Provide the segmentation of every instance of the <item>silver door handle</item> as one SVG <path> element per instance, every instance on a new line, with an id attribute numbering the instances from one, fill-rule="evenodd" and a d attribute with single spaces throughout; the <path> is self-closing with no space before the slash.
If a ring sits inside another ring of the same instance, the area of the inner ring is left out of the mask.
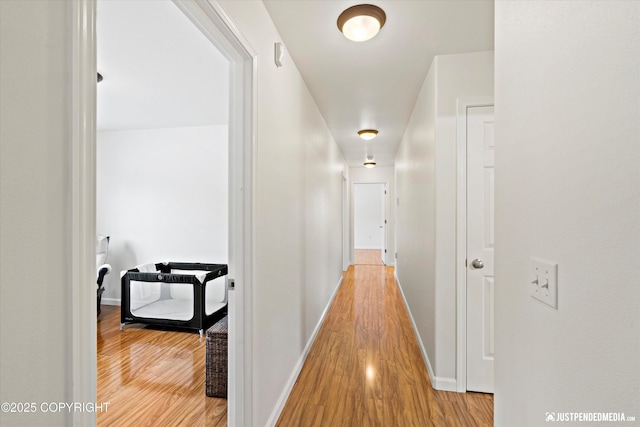
<path id="1" fill-rule="evenodd" d="M 478 259 L 474 259 L 471 264 L 472 267 L 476 269 L 482 269 L 484 266 L 484 264 L 482 260 Z"/>

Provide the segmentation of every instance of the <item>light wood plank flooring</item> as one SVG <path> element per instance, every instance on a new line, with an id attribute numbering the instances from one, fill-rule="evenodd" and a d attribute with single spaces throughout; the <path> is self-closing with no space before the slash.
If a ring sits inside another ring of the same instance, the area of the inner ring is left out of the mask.
<path id="1" fill-rule="evenodd" d="M 384 265 L 382 261 L 382 251 L 377 249 L 354 249 L 354 264 L 359 265 Z"/>
<path id="2" fill-rule="evenodd" d="M 359 265 L 350 268 L 314 344 L 277 425 L 282 427 L 417 426 L 423 427 L 472 426 L 491 426 L 493 417 L 493 396 L 473 393 L 460 394 L 432 390 L 409 319 L 393 277 L 393 267 Z M 110 402 L 108 412 L 98 413 L 98 426 L 227 426 L 227 400 L 206 397 L 204 391 L 204 370 L 205 342 L 197 333 L 158 329 L 128 324 L 123 332 L 119 330 L 119 307 L 103 306 L 98 323 L 98 402 Z"/>
<path id="3" fill-rule="evenodd" d="M 109 402 L 108 411 L 96 414 L 98 426 L 227 426 L 227 403 L 225 399 L 210 398 L 205 396 L 205 338 L 200 338 L 197 332 L 166 330 L 138 325 L 127 325 L 123 331 L 119 331 L 120 307 L 103 305 L 97 325 L 97 402 Z"/>
<path id="4" fill-rule="evenodd" d="M 460 394 L 433 390 L 406 310 L 393 276 L 393 267 L 357 265 L 350 267 L 321 328 L 278 422 L 277 427 L 350 426 L 418 426 L 422 427 L 473 426 L 483 427 L 493 425 L 493 396 L 475 393 Z"/>

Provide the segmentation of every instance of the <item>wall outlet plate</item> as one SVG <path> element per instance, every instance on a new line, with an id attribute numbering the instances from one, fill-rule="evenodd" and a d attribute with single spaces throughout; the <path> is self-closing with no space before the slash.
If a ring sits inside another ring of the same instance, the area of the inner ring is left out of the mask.
<path id="1" fill-rule="evenodd" d="M 558 266 L 557 264 L 548 262 L 533 258 L 531 258 L 531 267 L 529 279 L 530 289 L 530 295 L 534 298 L 552 307 L 557 309 L 557 272 Z"/>

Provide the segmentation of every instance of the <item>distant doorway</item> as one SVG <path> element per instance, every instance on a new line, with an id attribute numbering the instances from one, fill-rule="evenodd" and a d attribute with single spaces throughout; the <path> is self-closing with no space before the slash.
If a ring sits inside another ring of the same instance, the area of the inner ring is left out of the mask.
<path id="1" fill-rule="evenodd" d="M 384 255 L 386 248 L 386 241 L 385 198 L 386 184 L 380 183 L 372 184 L 354 184 L 354 264 L 365 264 L 384 265 Z"/>

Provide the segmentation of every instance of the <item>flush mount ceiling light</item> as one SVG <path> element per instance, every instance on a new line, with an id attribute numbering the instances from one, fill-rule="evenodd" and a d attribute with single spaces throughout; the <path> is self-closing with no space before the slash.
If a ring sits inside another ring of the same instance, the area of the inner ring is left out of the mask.
<path id="1" fill-rule="evenodd" d="M 357 132 L 360 137 L 365 140 L 370 140 L 376 137 L 378 133 L 378 130 L 372 129 L 365 129 Z"/>
<path id="2" fill-rule="evenodd" d="M 376 166 L 376 162 L 374 161 L 373 160 L 373 156 L 367 156 L 366 161 L 363 163 L 364 167 L 368 168 L 372 168 Z"/>
<path id="3" fill-rule="evenodd" d="M 360 42 L 368 40 L 374 37 L 383 26 L 386 20 L 386 14 L 382 9 L 374 5 L 368 4 L 361 4 L 349 8 L 343 11 L 338 18 L 337 23 L 339 29 L 347 38 L 353 41 Z"/>

